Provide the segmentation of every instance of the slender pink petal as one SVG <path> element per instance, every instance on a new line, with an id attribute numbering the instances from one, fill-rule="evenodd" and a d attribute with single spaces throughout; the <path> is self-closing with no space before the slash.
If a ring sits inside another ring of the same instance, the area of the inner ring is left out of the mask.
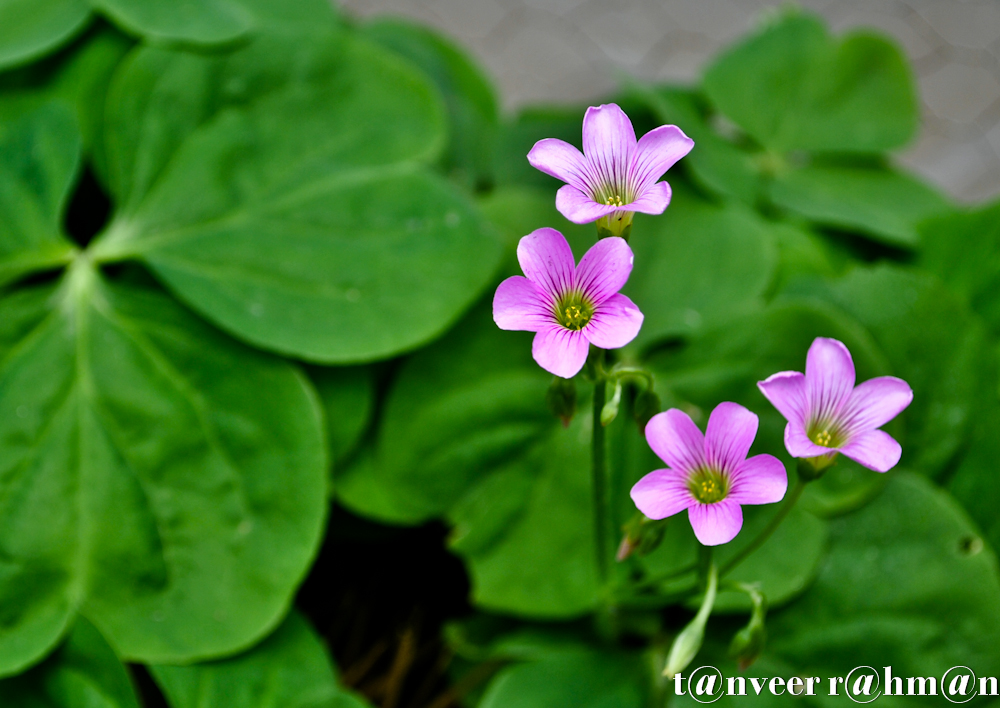
<path id="1" fill-rule="evenodd" d="M 572 287 L 574 279 L 575 260 L 571 249 L 563 234 L 551 228 L 540 228 L 521 238 L 517 248 L 517 254 L 520 265 L 526 277 L 541 288 L 554 299 L 558 298 Z"/>
<path id="2" fill-rule="evenodd" d="M 815 339 L 808 352 L 805 376 L 808 395 L 810 420 L 833 418 L 851 393 L 855 382 L 855 370 L 851 356 L 846 346 L 837 340 L 819 337 Z"/>
<path id="3" fill-rule="evenodd" d="M 705 436 L 705 453 L 709 466 L 724 472 L 732 473 L 744 462 L 757 433 L 758 425 L 758 417 L 741 405 L 731 402 L 722 402 L 712 411 L 707 426 Z"/>
<path id="4" fill-rule="evenodd" d="M 694 141 L 684 134 L 682 130 L 674 125 L 664 125 L 648 132 L 638 141 L 632 164 L 630 179 L 631 183 L 637 185 L 640 192 L 644 191 L 651 186 L 671 167 L 680 159 L 687 155 L 694 146 Z"/>
<path id="5" fill-rule="evenodd" d="M 800 372 L 787 371 L 777 373 L 758 383 L 758 387 L 771 404 L 789 421 L 794 421 L 804 427 L 808 411 L 808 404 L 805 375 Z"/>
<path id="6" fill-rule="evenodd" d="M 643 514 L 651 519 L 662 519 L 684 510 L 696 503 L 686 483 L 687 476 L 675 470 L 661 469 L 647 474 L 632 487 L 630 495 L 636 506 Z"/>
<path id="7" fill-rule="evenodd" d="M 627 184 L 628 172 L 637 143 L 633 127 L 627 115 L 615 104 L 606 104 L 598 107 L 591 107 L 586 111 L 583 122 L 583 148 L 589 167 L 589 183 L 593 192 L 597 186 L 604 185 L 620 188 Z M 619 194 L 623 200 L 627 198 L 625 194 Z M 600 184 L 594 185 L 595 179 Z"/>
<path id="8" fill-rule="evenodd" d="M 537 169 L 568 184 L 572 185 L 584 192 L 588 191 L 586 179 L 588 165 L 582 153 L 574 146 L 564 141 L 553 138 L 546 138 L 535 143 L 527 157 L 530 164 Z"/>
<path id="9" fill-rule="evenodd" d="M 631 203 L 625 205 L 621 210 L 638 212 L 650 214 L 662 214 L 670 203 L 672 193 L 670 185 L 664 181 L 652 185 L 639 194 Z"/>
<path id="10" fill-rule="evenodd" d="M 629 298 L 621 294 L 615 294 L 596 307 L 592 320 L 582 331 L 592 344 L 604 349 L 615 349 L 625 346 L 636 337 L 641 327 L 644 316 Z"/>
<path id="11" fill-rule="evenodd" d="M 842 420 L 848 431 L 857 433 L 878 428 L 894 418 L 909 405 L 913 397 L 913 392 L 906 382 L 896 377 L 887 376 L 871 379 L 860 384 L 854 389 L 842 412 Z"/>
<path id="12" fill-rule="evenodd" d="M 533 340 L 532 353 L 534 359 L 545 370 L 555 375 L 565 378 L 570 378 L 576 375 L 582 368 L 586 360 L 589 349 L 589 342 L 580 331 L 573 331 L 556 325 L 539 331 Z"/>
<path id="13" fill-rule="evenodd" d="M 571 185 L 565 185 L 559 189 L 556 195 L 556 208 L 568 220 L 578 224 L 590 223 L 616 211 L 617 207 L 599 204 L 588 194 Z"/>
<path id="14" fill-rule="evenodd" d="M 870 469 L 879 472 L 885 472 L 893 468 L 899 461 L 901 454 L 901 447 L 898 442 L 882 430 L 870 430 L 854 437 L 845 445 L 840 448 L 840 452 L 849 458 Z"/>
<path id="15" fill-rule="evenodd" d="M 575 283 L 592 302 L 599 304 L 620 291 L 627 281 L 632 270 L 633 262 L 633 253 L 625 239 L 618 237 L 609 237 L 598 240 L 585 254 L 577 267 Z"/>
<path id="16" fill-rule="evenodd" d="M 494 320 L 500 329 L 509 330 L 538 331 L 542 328 L 556 323 L 553 313 L 553 302 L 550 296 L 544 292 L 533 282 L 522 276 L 513 276 L 503 281 L 497 289 L 493 302 L 493 312 Z"/>
<path id="17" fill-rule="evenodd" d="M 797 458 L 803 458 L 814 457 L 831 453 L 837 451 L 831 448 L 828 448 L 817 445 L 809 439 L 801 423 L 791 421 L 785 426 L 784 437 L 785 447 L 791 456 Z"/>
<path id="18" fill-rule="evenodd" d="M 740 504 L 762 504 L 775 503 L 783 498 L 787 490 L 787 475 L 784 465 L 772 455 L 762 454 L 744 460 L 731 478 L 731 487 L 727 498 Z"/>
<path id="19" fill-rule="evenodd" d="M 727 498 L 719 502 L 708 504 L 696 504 L 688 508 L 689 519 L 696 537 L 701 544 L 708 546 L 714 546 L 729 542 L 737 535 L 742 527 L 743 519 L 742 510 L 739 504 Z"/>
<path id="20" fill-rule="evenodd" d="M 706 465 L 704 450 L 704 436 L 688 415 L 679 409 L 670 409 L 653 416 L 649 421 L 645 429 L 647 442 L 655 453 L 672 469 L 686 473 L 691 472 Z"/>

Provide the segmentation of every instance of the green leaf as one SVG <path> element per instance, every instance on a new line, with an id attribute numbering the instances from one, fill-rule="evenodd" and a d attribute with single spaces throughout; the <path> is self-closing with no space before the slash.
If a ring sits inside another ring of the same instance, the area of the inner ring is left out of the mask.
<path id="1" fill-rule="evenodd" d="M 515 665 L 504 669 L 493 679 L 479 704 L 479 708 L 548 708 L 552 706 L 572 706 L 576 708 L 641 708 L 647 703 L 645 687 L 648 681 L 641 656 L 630 653 L 602 653 L 578 651 L 534 662 Z"/>
<path id="2" fill-rule="evenodd" d="M 442 113 L 432 88 L 411 69 L 382 49 L 340 34 L 324 33 L 309 37 L 260 37 L 246 50 L 216 58 L 151 49 L 141 50 L 128 61 L 111 92 L 107 141 L 113 189 L 123 207 L 96 248 L 95 257 L 102 260 L 141 257 L 180 298 L 223 328 L 256 345 L 321 363 L 349 363 L 387 357 L 436 338 L 479 295 L 499 263 L 500 247 L 469 202 L 443 180 L 414 162 L 434 156 L 443 134 Z"/>
<path id="3" fill-rule="evenodd" d="M 233 658 L 187 666 L 151 666 L 150 671 L 174 708 L 363 708 L 367 704 L 337 684 L 335 673 L 325 646 L 302 616 L 293 611 L 274 633 L 254 648 Z"/>
<path id="4" fill-rule="evenodd" d="M 342 464 L 355 450 L 374 413 L 376 388 L 374 372 L 368 367 L 335 368 L 331 367 L 310 367 L 308 373 L 324 406 L 328 441 L 334 471 L 339 470 Z"/>
<path id="5" fill-rule="evenodd" d="M 180 40 L 193 43 L 208 44 L 230 41 L 246 33 L 254 25 L 254 18 L 238 0 L 200 0 L 196 3 L 183 2 L 179 3 L 168 0 L 90 0 L 94 8 L 105 14 L 125 30 L 153 40 Z"/>
<path id="6" fill-rule="evenodd" d="M 579 414 L 569 428 L 563 429 L 545 406 L 545 393 L 551 378 L 531 360 L 531 334 L 500 331 L 493 322 L 487 306 L 480 306 L 443 339 L 406 361 L 386 399 L 378 437 L 369 456 L 336 479 L 337 499 L 356 512 L 394 523 L 416 523 L 443 515 L 454 525 L 449 543 L 467 561 L 473 583 L 473 601 L 484 607 L 532 617 L 571 617 L 587 611 L 596 602 L 588 465 L 589 415 Z"/>
<path id="7" fill-rule="evenodd" d="M 707 71 L 703 88 L 716 107 L 768 150 L 779 152 L 798 150 L 862 153 L 877 152 L 902 146 L 913 137 L 919 120 L 913 79 L 906 60 L 895 44 L 877 35 L 864 32 L 849 33 L 838 41 L 829 35 L 821 19 L 813 15 L 791 11 L 721 55 Z"/>
<path id="8" fill-rule="evenodd" d="M 949 209 L 949 204 L 940 193 L 914 178 L 898 172 L 876 169 L 812 166 L 779 174 L 769 186 L 770 198 L 776 205 L 800 214 L 818 224 L 860 233 L 893 246 L 914 249 L 921 243 L 916 229 L 919 222 Z"/>
<path id="9" fill-rule="evenodd" d="M 5 705 L 21 708 L 77 708 L 83 706 L 97 708 L 139 708 L 139 704 L 127 670 L 97 630 L 85 620 L 79 619 L 60 648 L 39 665 L 16 677 L 0 681 L 0 701 Z"/>
<path id="10" fill-rule="evenodd" d="M 845 675 L 857 665 L 891 666 L 896 676 L 938 676 L 951 665 L 972 666 L 978 675 L 997 675 L 1000 665 L 995 648 L 1000 638 L 1000 588 L 996 556 L 981 544 L 970 546 L 970 540 L 979 537 L 964 513 L 949 495 L 915 474 L 895 474 L 877 502 L 833 522 L 828 559 L 812 588 L 800 601 L 769 618 L 770 651 L 793 665 L 801 675 Z"/>
<path id="11" fill-rule="evenodd" d="M 87 0 L 0 0 L 0 70 L 27 62 L 61 45 L 82 29 L 89 18 L 90 14 Z"/>
<path id="12" fill-rule="evenodd" d="M 645 315 L 642 329 L 631 347 L 646 347 L 663 338 L 689 335 L 736 314 L 753 312 L 763 304 L 762 297 L 772 279 L 777 260 L 775 246 L 767 223 L 748 209 L 736 204 L 718 206 L 703 200 L 678 183 L 670 206 L 663 217 L 636 218 L 630 243 L 635 255 L 634 270 L 623 292 L 637 304 Z"/>
<path id="13" fill-rule="evenodd" d="M 103 23 L 99 23 L 65 50 L 40 62 L 0 75 L 0 134 L 20 117 L 51 101 L 64 101 L 76 114 L 82 135 L 85 152 L 90 152 L 98 139 L 104 117 L 104 106 L 107 89 L 114 68 L 133 44 L 131 40 Z"/>
<path id="14" fill-rule="evenodd" d="M 19 119 L 0 135 L 0 286 L 9 283 L 28 273 L 64 265 L 73 258 L 76 248 L 61 235 L 61 224 L 71 188 L 79 168 L 80 138 L 74 117 L 63 105 L 49 104 Z"/>
<path id="15" fill-rule="evenodd" d="M 789 299 L 772 305 L 758 314 L 733 319 L 706 332 L 678 351 L 657 354 L 648 361 L 656 376 L 657 388 L 664 400 L 688 411 L 699 424 L 704 426 L 712 409 L 721 401 L 737 402 L 756 413 L 760 421 L 758 434 L 751 454 L 765 453 L 777 456 L 790 471 L 796 463 L 785 451 L 783 436 L 786 420 L 760 393 L 756 383 L 779 371 L 804 371 L 807 350 L 817 336 L 831 337 L 843 342 L 852 353 L 859 381 L 891 372 L 886 357 L 865 328 L 835 308 L 822 303 Z M 824 516 L 844 513 L 868 501 L 880 488 L 882 477 L 842 457 L 822 479 L 809 485 L 804 500 L 809 509 Z M 905 444 L 905 440 L 899 437 L 900 423 L 891 423 L 887 428 Z"/>
<path id="16" fill-rule="evenodd" d="M 494 89 L 490 79 L 471 57 L 445 37 L 419 25 L 397 19 L 378 19 L 362 27 L 361 31 L 367 37 L 410 61 L 429 76 L 442 94 L 447 108 L 450 126 L 450 140 L 444 159 L 446 169 L 455 177 L 472 187 L 491 186 L 495 143 L 498 129 L 498 107 Z"/>
<path id="17" fill-rule="evenodd" d="M 236 651 L 256 641 L 280 620 L 320 541 L 326 509 L 325 459 L 318 402 L 303 375 L 287 363 L 253 351 L 226 338 L 156 291 L 110 284 L 80 258 L 56 290 L 49 286 L 26 289 L 0 300 L 0 438 L 4 451 L 0 473 L 0 604 L 4 608 L 0 642 L 0 673 L 13 673 L 44 656 L 79 612 L 99 627 L 121 657 L 130 660 L 184 662 Z"/>
<path id="18" fill-rule="evenodd" d="M 951 290 L 960 296 L 991 325 L 995 332 L 1000 330 L 1000 202 L 971 211 L 952 214 L 927 221 L 921 226 L 920 233 L 922 248 L 918 263 L 945 281 Z"/>
<path id="19" fill-rule="evenodd" d="M 906 431 L 901 464 L 934 477 L 941 474 L 963 444 L 969 431 L 972 413 L 980 387 L 979 376 L 984 360 L 985 331 L 980 322 L 935 277 L 923 272 L 884 265 L 872 268 L 857 268 L 846 276 L 830 283 L 802 283 L 789 290 L 793 294 L 819 297 L 846 312 L 866 327 L 891 364 L 893 373 L 907 381 L 915 393 L 913 402 L 900 417 L 905 421 Z M 866 379 L 859 371 L 858 382 Z"/>

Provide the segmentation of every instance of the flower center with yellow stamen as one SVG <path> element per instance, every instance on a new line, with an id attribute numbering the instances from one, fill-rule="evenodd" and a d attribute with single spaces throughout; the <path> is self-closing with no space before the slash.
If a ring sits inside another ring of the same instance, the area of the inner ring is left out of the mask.
<path id="1" fill-rule="evenodd" d="M 725 477 L 716 470 L 708 469 L 701 469 L 691 476 L 688 481 L 688 488 L 697 501 L 706 504 L 716 503 L 722 500 L 728 495 L 729 487 L 728 482 Z"/>
<path id="2" fill-rule="evenodd" d="M 616 195 L 607 197 L 605 204 L 609 206 L 614 206 L 621 207 L 624 203 L 620 197 L 617 193 Z"/>
<path id="3" fill-rule="evenodd" d="M 839 448 L 844 442 L 843 437 L 837 427 L 828 423 L 821 423 L 817 422 L 809 426 L 807 430 L 807 435 L 810 440 L 817 445 L 828 448 Z"/>
<path id="4" fill-rule="evenodd" d="M 578 292 L 571 292 L 560 299 L 555 308 L 555 315 L 557 320 L 563 327 L 575 331 L 582 330 L 592 319 L 594 312 L 594 307 Z"/>

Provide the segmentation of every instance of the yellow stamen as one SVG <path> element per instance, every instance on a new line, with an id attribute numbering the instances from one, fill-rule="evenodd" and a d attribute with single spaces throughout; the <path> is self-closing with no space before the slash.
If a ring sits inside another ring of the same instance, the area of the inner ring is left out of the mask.
<path id="1" fill-rule="evenodd" d="M 619 206 L 617 207 L 623 206 L 624 202 L 622 200 L 619 195 L 614 195 L 616 196 L 606 198 L 606 205 L 613 206 Z"/>

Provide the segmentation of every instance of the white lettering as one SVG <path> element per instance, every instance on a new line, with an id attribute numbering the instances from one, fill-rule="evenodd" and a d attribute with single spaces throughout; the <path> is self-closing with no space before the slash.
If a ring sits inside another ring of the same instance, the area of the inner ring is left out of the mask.
<path id="1" fill-rule="evenodd" d="M 805 695 L 815 695 L 815 688 L 814 684 L 818 684 L 822 679 L 819 677 L 808 677 L 806 680 Z"/>
<path id="2" fill-rule="evenodd" d="M 706 674 L 699 679 L 696 686 L 696 695 L 714 695 L 714 688 L 717 677 L 715 674 Z"/>
<path id="3" fill-rule="evenodd" d="M 770 682 L 769 689 L 772 694 L 776 696 L 781 695 L 785 692 L 784 687 L 785 683 L 784 680 L 778 677 L 773 677 Z M 782 688 L 780 692 L 776 690 L 778 687 Z"/>
<path id="4" fill-rule="evenodd" d="M 731 677 L 727 679 L 728 683 L 728 695 L 738 695 L 743 696 L 747 695 L 745 681 L 744 677 Z M 737 680 L 739 688 L 738 691 L 736 690 Z"/>
<path id="5" fill-rule="evenodd" d="M 801 689 L 803 685 L 803 679 L 799 677 L 791 677 L 787 682 L 787 688 L 789 693 L 796 696 L 802 695 L 802 690 L 797 691 L 794 689 Z"/>
<path id="6" fill-rule="evenodd" d="M 982 677 L 980 680 L 980 687 L 979 691 L 980 695 L 990 695 L 994 696 L 998 695 L 998 681 L 996 677 Z M 989 691 L 987 689 L 988 685 L 991 687 Z M 989 681 L 989 684 L 986 682 Z"/>
<path id="7" fill-rule="evenodd" d="M 969 676 L 968 674 L 963 674 L 961 675 L 957 675 L 953 677 L 949 685 L 948 690 L 949 694 L 953 696 L 957 694 L 960 695 L 965 696 L 968 688 Z"/>
<path id="8" fill-rule="evenodd" d="M 860 676 L 855 680 L 852 691 L 855 696 L 864 694 L 866 696 L 871 695 L 871 689 L 873 678 L 872 674 Z"/>
<path id="9" fill-rule="evenodd" d="M 755 690 L 757 695 L 759 695 L 766 684 L 767 678 L 760 679 L 751 677 L 750 680 Z"/>
<path id="10" fill-rule="evenodd" d="M 937 683 L 935 677 L 917 677 L 915 678 L 911 677 L 907 679 L 907 695 L 937 695 Z M 918 692 L 913 692 L 919 681 Z M 929 681 L 929 693 L 925 690 Z"/>
<path id="11" fill-rule="evenodd" d="M 679 672 L 674 675 L 675 691 L 675 695 L 680 696 L 684 695 L 684 690 L 682 684 L 683 677 L 681 672 Z"/>
<path id="12" fill-rule="evenodd" d="M 888 696 L 897 695 L 903 695 L 902 680 L 900 677 L 893 677 L 891 667 L 884 667 L 885 685 L 884 695 Z M 895 690 L 892 688 L 895 686 Z"/>

